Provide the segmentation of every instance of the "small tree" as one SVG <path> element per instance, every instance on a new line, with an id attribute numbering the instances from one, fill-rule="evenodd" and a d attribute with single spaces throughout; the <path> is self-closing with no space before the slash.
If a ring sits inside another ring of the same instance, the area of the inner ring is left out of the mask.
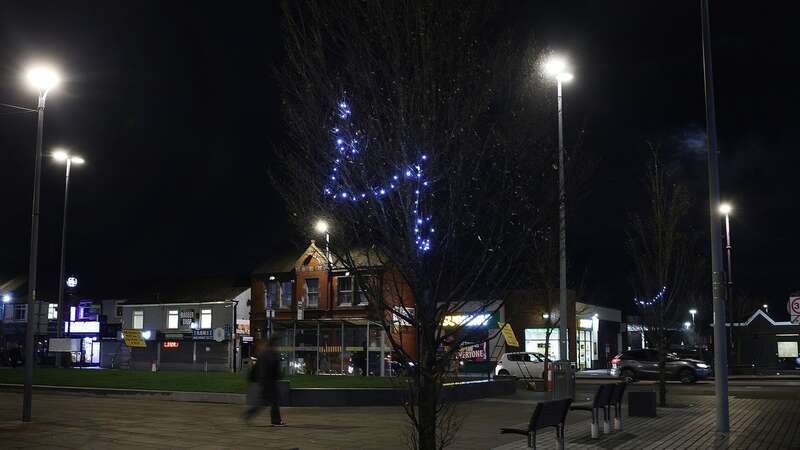
<path id="1" fill-rule="evenodd" d="M 368 267 L 369 281 L 361 284 L 398 357 L 412 370 L 406 412 L 412 424 L 411 445 L 423 449 L 442 449 L 450 443 L 459 424 L 455 412 L 443 399 L 442 382 L 455 353 L 465 340 L 464 322 L 445 326 L 445 318 L 457 312 L 479 319 L 494 314 L 504 303 L 504 294 L 515 280 L 511 272 L 525 252 L 529 236 L 541 225 L 542 212 L 552 208 L 543 192 L 543 181 L 552 161 L 552 149 L 536 136 L 552 129 L 532 125 L 552 122 L 553 115 L 529 108 L 530 98 L 520 94 L 520 87 L 531 85 L 531 63 L 499 30 L 493 3 L 466 2 L 454 8 L 446 1 L 401 1 L 387 2 L 287 2 L 284 9 L 287 61 L 279 70 L 289 144 L 277 152 L 279 163 L 272 171 L 274 182 L 285 198 L 291 217 L 303 228 L 322 216 L 332 224 L 331 249 L 338 262 L 352 270 Z"/>
<path id="2" fill-rule="evenodd" d="M 691 241 L 685 230 L 685 222 L 689 207 L 688 193 L 684 186 L 675 182 L 669 171 L 664 168 L 655 148 L 651 147 L 652 157 L 647 169 L 644 185 L 650 203 L 644 212 L 631 215 L 628 233 L 627 250 L 634 263 L 633 285 L 635 296 L 633 306 L 638 313 L 646 340 L 658 350 L 660 405 L 666 405 L 666 376 L 665 365 L 669 344 L 669 332 L 679 328 L 690 275 L 689 260 Z"/>

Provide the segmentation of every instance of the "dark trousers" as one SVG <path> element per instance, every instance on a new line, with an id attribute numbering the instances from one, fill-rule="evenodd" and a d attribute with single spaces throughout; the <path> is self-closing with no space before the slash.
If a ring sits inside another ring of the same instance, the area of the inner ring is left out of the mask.
<path id="1" fill-rule="evenodd" d="M 271 424 L 278 424 L 282 423 L 279 404 L 280 401 L 277 383 L 272 383 L 274 384 L 263 386 L 262 400 L 263 398 L 262 404 L 252 406 L 246 411 L 245 415 L 249 418 L 253 416 L 268 404 L 270 406 Z"/>

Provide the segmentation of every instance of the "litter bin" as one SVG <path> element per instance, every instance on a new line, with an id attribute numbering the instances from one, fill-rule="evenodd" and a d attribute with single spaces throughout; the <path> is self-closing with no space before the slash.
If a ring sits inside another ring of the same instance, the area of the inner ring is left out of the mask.
<path id="1" fill-rule="evenodd" d="M 549 371 L 548 376 L 550 392 L 550 398 L 553 400 L 559 400 L 569 398 L 574 398 L 575 390 L 575 373 L 572 365 L 570 361 L 556 361 L 549 364 L 548 369 Z"/>
<path id="2" fill-rule="evenodd" d="M 656 417 L 656 393 L 653 391 L 649 391 L 645 392 L 628 392 L 628 406 L 629 416 L 634 417 Z"/>

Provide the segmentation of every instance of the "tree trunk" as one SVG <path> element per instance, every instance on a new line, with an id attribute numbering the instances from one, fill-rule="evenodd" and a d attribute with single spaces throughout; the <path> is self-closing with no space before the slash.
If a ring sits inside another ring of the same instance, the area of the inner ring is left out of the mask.
<path id="1" fill-rule="evenodd" d="M 437 450 L 436 439 L 437 408 L 438 398 L 438 387 L 435 381 L 430 378 L 427 373 L 421 377 L 421 384 L 418 390 L 418 425 L 417 448 L 420 450 Z"/>

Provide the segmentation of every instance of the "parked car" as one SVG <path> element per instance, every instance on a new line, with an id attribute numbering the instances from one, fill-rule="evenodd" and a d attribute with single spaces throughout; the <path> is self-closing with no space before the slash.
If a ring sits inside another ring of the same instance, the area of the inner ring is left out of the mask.
<path id="1" fill-rule="evenodd" d="M 659 364 L 658 351 L 651 349 L 625 351 L 612 359 L 611 375 L 632 381 L 640 379 L 659 379 Z M 673 380 L 678 380 L 686 384 L 693 383 L 699 379 L 708 377 L 711 371 L 708 364 L 700 360 L 688 358 L 682 358 L 673 353 L 667 353 L 665 367 L 667 378 Z"/>
<path id="2" fill-rule="evenodd" d="M 503 354 L 499 360 L 495 368 L 495 376 L 512 376 L 520 378 L 544 378 L 545 356 L 540 353 L 528 352 L 514 352 Z"/>

